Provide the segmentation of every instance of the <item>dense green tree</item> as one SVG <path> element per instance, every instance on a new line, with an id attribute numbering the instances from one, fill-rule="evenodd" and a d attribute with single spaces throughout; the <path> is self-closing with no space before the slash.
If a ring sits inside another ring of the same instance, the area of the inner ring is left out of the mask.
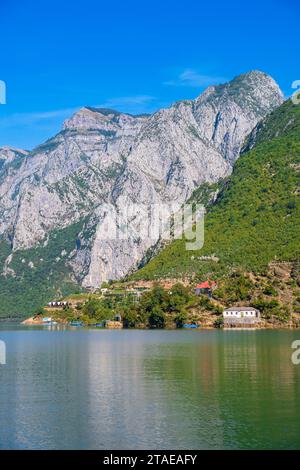
<path id="1" fill-rule="evenodd" d="M 138 311 L 136 308 L 132 307 L 131 308 L 125 307 L 122 311 L 122 317 L 124 324 L 125 327 L 130 328 L 134 328 L 139 321 L 140 320 L 139 316 Z"/>
<path id="2" fill-rule="evenodd" d="M 187 314 L 186 310 L 182 309 L 184 310 L 179 311 L 175 317 L 174 320 L 178 328 L 181 328 L 183 325 L 187 320 Z"/>
<path id="3" fill-rule="evenodd" d="M 165 324 L 166 319 L 165 314 L 162 309 L 162 308 L 157 305 L 155 305 L 152 309 L 150 315 L 148 319 L 150 327 L 154 328 L 162 328 L 166 325 Z"/>
<path id="4" fill-rule="evenodd" d="M 188 288 L 184 287 L 181 283 L 178 283 L 174 285 L 168 293 L 167 301 L 167 307 L 170 312 L 181 312 L 182 308 L 191 300 L 191 296 Z"/>

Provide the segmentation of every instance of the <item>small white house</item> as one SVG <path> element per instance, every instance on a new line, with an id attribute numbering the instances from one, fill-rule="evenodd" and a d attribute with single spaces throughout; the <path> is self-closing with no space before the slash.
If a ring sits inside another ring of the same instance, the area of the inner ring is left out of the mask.
<path id="1" fill-rule="evenodd" d="M 234 308 L 225 309 L 223 313 L 223 317 L 226 318 L 242 318 L 246 317 L 251 318 L 260 318 L 260 312 L 256 309 L 252 307 L 232 307 Z"/>
<path id="2" fill-rule="evenodd" d="M 260 312 L 256 309 L 252 307 L 234 307 L 223 310 L 224 325 L 234 326 L 237 325 L 254 325 L 260 321 Z"/>
<path id="3" fill-rule="evenodd" d="M 53 302 L 49 302 L 48 305 L 50 307 L 56 308 L 57 307 L 66 307 L 68 306 L 68 302 L 66 301 L 51 301 Z"/>

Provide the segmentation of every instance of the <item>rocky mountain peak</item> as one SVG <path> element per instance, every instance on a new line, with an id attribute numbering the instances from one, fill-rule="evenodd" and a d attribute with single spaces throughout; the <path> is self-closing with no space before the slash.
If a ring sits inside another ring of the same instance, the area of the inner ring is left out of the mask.
<path id="1" fill-rule="evenodd" d="M 196 101 L 201 103 L 212 100 L 217 101 L 231 100 L 238 105 L 248 113 L 254 113 L 259 117 L 263 117 L 270 109 L 281 105 L 283 101 L 283 94 L 278 85 L 272 77 L 265 73 L 260 71 L 254 70 L 238 76 L 227 83 L 208 87 L 199 97 Z"/>
<path id="2" fill-rule="evenodd" d="M 29 154 L 29 151 L 23 149 L 19 149 L 9 146 L 4 146 L 0 147 L 0 158 L 9 158 L 17 155 L 21 155 L 25 156 Z"/>
<path id="3" fill-rule="evenodd" d="M 16 162 L 20 162 L 30 153 L 27 151 L 22 149 L 18 149 L 8 146 L 2 146 L 4 147 L 0 147 L 0 180 L 3 175 L 2 174 L 4 170 L 7 172 L 7 169 Z M 0 222 L 1 224 L 1 220 L 0 218 Z"/>
<path id="4" fill-rule="evenodd" d="M 135 116 L 130 114 L 124 113 L 110 109 L 104 108 L 87 107 L 83 107 L 78 111 L 74 113 L 72 117 L 64 122 L 63 127 L 64 130 L 69 129 L 99 129 L 115 127 L 128 123 L 130 125 L 137 123 L 137 122 L 145 120 L 148 116 Z"/>
<path id="5" fill-rule="evenodd" d="M 70 118 L 65 121 L 63 125 L 63 129 L 79 129 L 81 128 L 86 129 L 91 128 L 96 125 L 97 127 L 102 120 L 102 124 L 109 119 L 105 116 L 100 113 L 96 112 L 91 108 L 87 107 L 83 107 L 75 112 Z"/>

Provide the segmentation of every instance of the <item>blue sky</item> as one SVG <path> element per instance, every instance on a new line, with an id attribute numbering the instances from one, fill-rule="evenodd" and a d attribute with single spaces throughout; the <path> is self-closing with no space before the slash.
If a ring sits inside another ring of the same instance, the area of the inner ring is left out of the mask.
<path id="1" fill-rule="evenodd" d="M 228 80 L 234 76 L 252 69 L 260 69 L 273 76 L 287 95 L 291 94 L 291 82 L 300 79 L 300 42 L 298 37 L 300 8 L 298 0 L 253 0 L 249 3 L 238 1 L 161 0 L 143 1 L 130 0 L 109 2 L 100 0 L 71 1 L 1 0 L 0 11 L 1 18 L 0 79 L 5 81 L 7 89 L 6 104 L 0 106 L 0 144 L 30 149 L 59 131 L 63 120 L 83 105 L 110 107 L 131 113 L 152 112 L 177 100 L 197 97 L 208 85 Z"/>

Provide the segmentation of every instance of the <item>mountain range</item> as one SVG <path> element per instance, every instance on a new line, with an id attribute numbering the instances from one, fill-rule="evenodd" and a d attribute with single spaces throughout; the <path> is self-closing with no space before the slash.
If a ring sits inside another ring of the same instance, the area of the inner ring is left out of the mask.
<path id="1" fill-rule="evenodd" d="M 133 236 L 125 240 L 104 239 L 100 236 L 107 221 L 106 204 L 112 204 L 120 214 L 131 204 L 185 203 L 194 194 L 219 185 L 219 181 L 226 181 L 231 174 L 242 149 L 244 153 L 255 145 L 263 134 L 262 125 L 267 116 L 283 104 L 283 94 L 274 80 L 264 72 L 252 71 L 237 77 L 225 84 L 210 87 L 196 99 L 180 101 L 151 115 L 132 115 L 108 109 L 83 107 L 64 123 L 62 131 L 30 152 L 6 147 L 0 149 L 0 293 L 2 301 L 1 313 L 19 313 L 36 307 L 52 297 L 74 291 L 78 286 L 96 288 L 104 281 L 122 278 L 140 264 L 149 250 L 158 240 L 143 239 Z M 242 187 L 244 176 L 242 172 L 239 177 Z"/>

